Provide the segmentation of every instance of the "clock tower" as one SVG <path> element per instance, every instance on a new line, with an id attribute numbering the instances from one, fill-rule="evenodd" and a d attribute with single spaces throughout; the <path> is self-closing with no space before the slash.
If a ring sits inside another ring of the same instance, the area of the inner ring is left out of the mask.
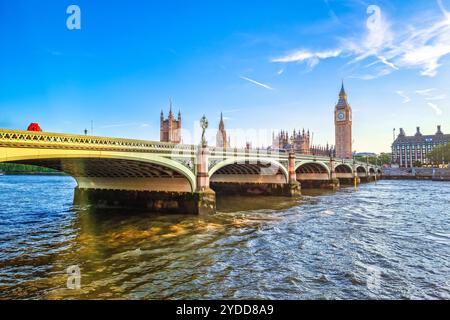
<path id="1" fill-rule="evenodd" d="M 337 104 L 335 108 L 335 144 L 336 156 L 337 158 L 352 159 L 353 154 L 352 147 L 352 109 L 347 99 L 347 95 L 344 88 L 344 83 L 342 83 L 342 87 L 339 95 L 339 99 Z"/>

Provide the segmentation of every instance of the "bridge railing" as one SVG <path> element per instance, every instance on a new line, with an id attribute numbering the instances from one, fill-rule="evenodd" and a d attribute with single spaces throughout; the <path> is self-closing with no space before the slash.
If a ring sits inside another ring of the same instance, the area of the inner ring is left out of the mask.
<path id="1" fill-rule="evenodd" d="M 223 158 L 232 157 L 258 157 L 281 158 L 286 158 L 287 160 L 289 153 L 285 150 L 281 150 L 261 149 L 263 148 L 257 149 L 235 148 L 230 148 L 210 147 L 209 149 L 211 157 L 225 157 Z"/>
<path id="2" fill-rule="evenodd" d="M 178 145 L 167 143 L 151 141 L 127 139 L 81 135 L 40 132 L 10 130 L 0 129 L 0 146 L 16 147 L 34 147 L 38 146 L 42 147 L 78 149 L 97 150 L 104 150 L 141 151 L 147 152 L 152 151 L 171 153 L 175 151 L 195 152 L 197 147 L 193 145 Z"/>

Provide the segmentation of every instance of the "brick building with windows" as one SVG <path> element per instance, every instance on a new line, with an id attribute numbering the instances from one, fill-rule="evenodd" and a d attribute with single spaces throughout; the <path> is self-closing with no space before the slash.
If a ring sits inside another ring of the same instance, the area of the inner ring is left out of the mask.
<path id="1" fill-rule="evenodd" d="M 436 146 L 450 144 L 450 134 L 444 134 L 438 125 L 436 134 L 432 135 L 423 135 L 420 131 L 420 127 L 417 127 L 416 134 L 413 136 L 407 136 L 403 128 L 400 129 L 400 132 L 397 138 L 392 145 L 392 163 L 402 167 L 413 168 L 415 163 L 419 162 L 422 164 L 430 164 L 427 156 Z"/>

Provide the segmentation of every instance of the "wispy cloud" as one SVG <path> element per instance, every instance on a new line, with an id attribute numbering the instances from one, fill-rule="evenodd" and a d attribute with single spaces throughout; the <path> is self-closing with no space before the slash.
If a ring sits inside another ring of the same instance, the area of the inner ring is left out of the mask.
<path id="1" fill-rule="evenodd" d="M 306 62 L 311 69 L 318 64 L 320 60 L 325 59 L 337 57 L 343 52 L 339 49 L 335 49 L 337 50 L 319 51 L 316 52 L 307 50 L 298 50 L 277 58 L 271 59 L 271 62 L 285 63 L 294 62 Z"/>
<path id="2" fill-rule="evenodd" d="M 389 61 L 384 57 L 382 56 L 378 56 L 379 61 L 385 65 L 390 67 L 395 70 L 399 70 L 399 68 L 393 63 Z"/>
<path id="3" fill-rule="evenodd" d="M 311 69 L 318 64 L 320 60 L 341 57 L 350 59 L 349 65 L 354 65 L 351 77 L 360 79 L 369 80 L 381 77 L 401 69 L 419 69 L 422 76 L 432 77 L 436 76 L 441 65 L 442 58 L 450 54 L 450 12 L 446 10 L 441 0 L 437 0 L 437 5 L 440 9 L 440 13 L 433 16 L 427 12 L 427 16 L 421 17 L 414 17 L 406 23 L 402 21 L 391 21 L 378 5 L 368 5 L 366 27 L 357 37 L 343 37 L 334 49 L 314 50 L 303 48 L 281 57 L 270 60 L 273 62 L 306 62 Z"/>
<path id="4" fill-rule="evenodd" d="M 332 9 L 328 0 L 324 0 L 324 2 L 328 10 L 329 17 L 330 16 L 333 20 L 334 21 L 340 23 L 340 20 L 334 10 Z"/>
<path id="5" fill-rule="evenodd" d="M 445 17 L 446 15 L 447 19 L 448 20 L 450 21 L 450 12 L 446 10 L 446 9 L 443 4 L 442 0 L 437 0 L 438 5 Z"/>
<path id="6" fill-rule="evenodd" d="M 448 97 L 447 96 L 446 94 L 439 94 L 439 95 L 428 97 L 425 99 L 431 101 L 444 100 Z"/>
<path id="7" fill-rule="evenodd" d="M 431 94 L 437 90 L 438 89 L 434 88 L 428 88 L 430 89 L 416 90 L 415 92 L 420 95 L 422 96 L 429 97 L 433 95 Z"/>
<path id="8" fill-rule="evenodd" d="M 399 90 L 395 92 L 404 99 L 402 103 L 405 104 L 411 101 L 410 97 L 403 91 Z"/>
<path id="9" fill-rule="evenodd" d="M 442 115 L 442 110 L 435 104 L 429 102 L 428 105 L 430 107 L 435 111 L 436 115 Z"/>
<path id="10" fill-rule="evenodd" d="M 243 76 L 240 77 L 240 78 L 256 85 L 264 88 L 270 90 L 274 90 L 274 88 L 272 88 L 272 87 L 268 85 L 257 81 Z"/>
<path id="11" fill-rule="evenodd" d="M 371 58 L 374 58 L 393 69 L 391 71 L 405 68 L 409 69 L 413 68 L 422 70 L 419 72 L 424 76 L 434 77 L 437 73 L 440 66 L 440 59 L 450 53 L 450 22 L 447 13 L 440 17 L 436 17 L 431 24 L 426 22 L 420 23 L 414 22 L 407 25 L 397 25 L 396 31 L 378 6 L 369 6 L 367 11 L 370 16 L 367 22 L 367 33 L 363 41 L 357 39 L 349 42 L 353 52 L 356 56 L 352 62 L 356 62 Z M 442 5 L 438 0 L 442 10 L 446 12 Z"/>
<path id="12" fill-rule="evenodd" d="M 430 101 L 446 100 L 447 96 L 448 95 L 439 93 L 436 88 L 429 88 L 431 89 L 418 90 L 414 91 L 417 92 L 415 93 L 425 98 L 425 100 Z"/>

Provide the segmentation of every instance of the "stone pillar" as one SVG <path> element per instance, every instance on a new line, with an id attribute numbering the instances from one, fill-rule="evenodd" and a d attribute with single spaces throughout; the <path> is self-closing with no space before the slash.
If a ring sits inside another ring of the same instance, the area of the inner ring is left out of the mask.
<path id="1" fill-rule="evenodd" d="M 197 157 L 197 189 L 195 192 L 197 203 L 198 214 L 202 215 L 207 214 L 211 214 L 215 213 L 216 209 L 216 201 L 215 192 L 210 188 L 209 173 L 209 150 L 207 146 L 200 146 L 198 150 Z"/>
<path id="2" fill-rule="evenodd" d="M 197 169 L 197 190 L 195 191 L 202 191 L 207 189 L 210 187 L 209 180 L 209 174 L 208 170 L 209 164 L 209 148 L 207 147 L 199 147 L 197 155 L 197 159 L 196 163 Z"/>
<path id="3" fill-rule="evenodd" d="M 295 168 L 295 162 L 296 158 L 295 153 L 291 152 L 289 152 L 288 163 L 289 182 L 289 183 L 293 183 L 297 182 L 297 178 Z"/>
<path id="4" fill-rule="evenodd" d="M 289 152 L 288 161 L 288 172 L 289 176 L 288 179 L 289 187 L 288 192 L 287 192 L 289 196 L 296 196 L 301 195 L 301 184 L 297 181 L 297 177 L 295 167 L 296 156 L 294 152 Z"/>
<path id="5" fill-rule="evenodd" d="M 353 162 L 353 176 L 355 181 L 356 179 L 356 184 L 360 184 L 361 182 L 361 180 L 359 176 L 358 175 L 356 162 Z"/>
<path id="6" fill-rule="evenodd" d="M 333 180 L 337 178 L 336 176 L 335 167 L 335 159 L 331 157 L 330 158 L 330 180 Z"/>
<path id="7" fill-rule="evenodd" d="M 371 182 L 373 178 L 370 174 L 368 157 L 366 157 L 366 167 L 365 165 L 366 171 L 366 177 L 365 182 Z"/>
<path id="8" fill-rule="evenodd" d="M 340 186 L 340 182 L 338 178 L 337 180 L 337 176 L 335 170 L 335 159 L 332 157 L 330 157 L 330 179 L 328 185 L 328 189 L 332 189 L 334 190 L 339 188 Z"/>

